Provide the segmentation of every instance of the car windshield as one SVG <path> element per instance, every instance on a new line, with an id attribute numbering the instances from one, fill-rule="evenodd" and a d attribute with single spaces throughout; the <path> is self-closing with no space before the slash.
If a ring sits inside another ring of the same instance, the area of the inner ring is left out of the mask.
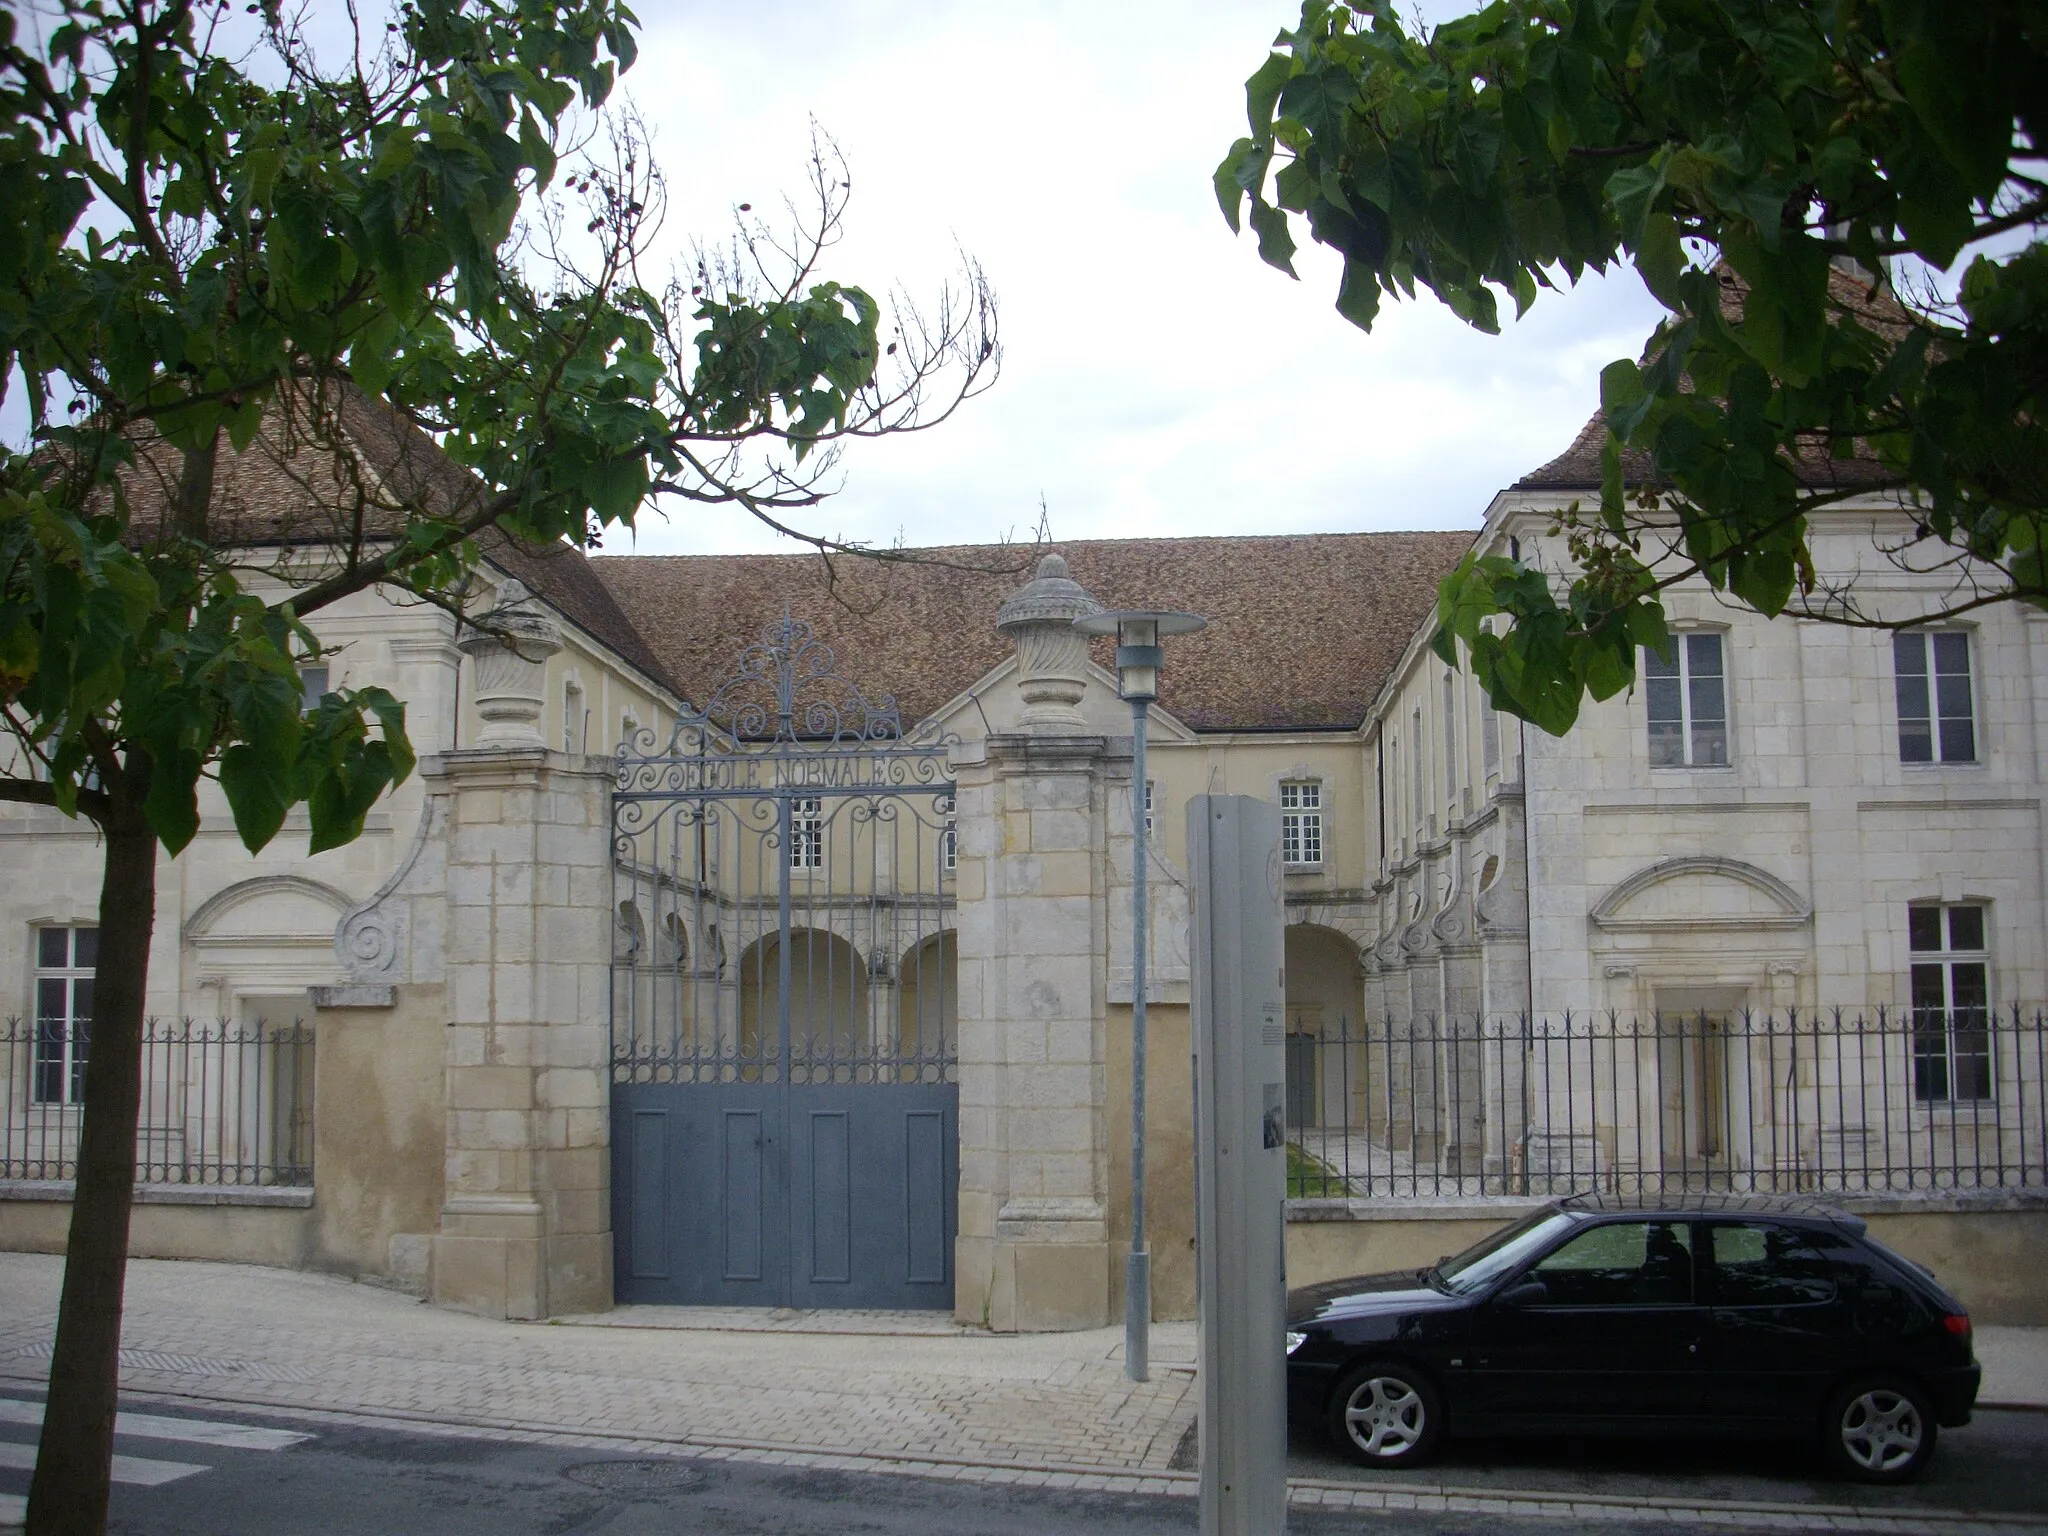
<path id="1" fill-rule="evenodd" d="M 1491 1235 L 1430 1271 L 1431 1278 L 1453 1293 L 1462 1295 L 1475 1293 L 1547 1246 L 1551 1241 L 1574 1224 L 1570 1216 L 1554 1210 L 1540 1210 Z"/>

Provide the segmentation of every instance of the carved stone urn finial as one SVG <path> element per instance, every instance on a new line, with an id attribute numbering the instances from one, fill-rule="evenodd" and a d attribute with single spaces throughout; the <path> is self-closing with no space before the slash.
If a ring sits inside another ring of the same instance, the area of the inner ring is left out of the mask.
<path id="1" fill-rule="evenodd" d="M 996 627 L 1014 643 L 1018 660 L 1016 683 L 1027 706 L 1020 722 L 1026 732 L 1049 734 L 1082 733 L 1089 724 L 1076 707 L 1087 686 L 1087 638 L 1074 629 L 1074 620 L 1100 612 L 1102 606 L 1069 575 L 1065 558 L 1050 552 L 1040 559 L 1034 579 L 1015 591 L 999 610 Z"/>
<path id="2" fill-rule="evenodd" d="M 545 706 L 546 660 L 564 647 L 560 630 L 536 605 L 524 584 L 509 579 L 498 586 L 496 604 L 466 628 L 456 644 L 473 659 L 474 705 L 485 723 L 474 745 L 531 747 L 547 745 L 540 723 Z"/>

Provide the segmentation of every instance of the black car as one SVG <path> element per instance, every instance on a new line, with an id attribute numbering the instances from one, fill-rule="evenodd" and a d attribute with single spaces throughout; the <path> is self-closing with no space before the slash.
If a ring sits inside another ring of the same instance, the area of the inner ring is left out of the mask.
<path id="1" fill-rule="evenodd" d="M 1871 1482 L 1911 1478 L 1933 1451 L 1938 1427 L 1968 1423 L 1981 1379 L 1965 1309 L 1924 1270 L 1873 1241 L 1859 1218 L 1813 1200 L 1695 1197 L 1657 1205 L 1578 1197 L 1555 1202 L 1429 1269 L 1332 1281 L 1290 1293 L 1287 1337 L 1290 1416 L 1319 1423 L 1359 1462 L 1384 1468 L 1422 1463 L 1451 1435 L 1715 1433 L 1778 1438 L 1814 1435 L 1838 1471 Z"/>

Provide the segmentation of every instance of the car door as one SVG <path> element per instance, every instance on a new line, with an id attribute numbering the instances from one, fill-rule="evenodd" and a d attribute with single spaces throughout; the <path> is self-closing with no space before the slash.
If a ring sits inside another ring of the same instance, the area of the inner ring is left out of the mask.
<path id="1" fill-rule="evenodd" d="M 1496 1292 L 1478 1311 L 1468 1368 L 1475 1417 L 1510 1424 L 1671 1419 L 1693 1414 L 1699 1409 L 1698 1352 L 1705 1329 L 1705 1310 L 1697 1304 L 1693 1232 L 1689 1222 L 1668 1220 L 1612 1220 L 1579 1230 Z"/>
<path id="2" fill-rule="evenodd" d="M 1775 1423 L 1810 1421 L 1829 1382 L 1854 1365 L 1859 1341 L 1854 1324 L 1855 1274 L 1847 1265 L 1848 1240 L 1823 1228 L 1761 1220 L 1710 1223 L 1703 1234 L 1712 1324 L 1702 1372 L 1705 1411 L 1731 1428 L 1760 1428 Z"/>

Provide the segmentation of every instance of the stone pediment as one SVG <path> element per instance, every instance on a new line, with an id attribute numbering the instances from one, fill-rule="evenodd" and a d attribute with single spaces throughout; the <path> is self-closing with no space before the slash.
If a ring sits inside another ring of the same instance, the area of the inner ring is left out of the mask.
<path id="1" fill-rule="evenodd" d="M 292 875 L 258 876 L 223 888 L 196 908 L 183 924 L 184 941 L 202 947 L 299 945 L 327 947 L 332 944 L 336 921 L 351 904 L 351 897 L 319 881 Z"/>
<path id="2" fill-rule="evenodd" d="M 1708 855 L 1667 859 L 1639 871 L 1616 884 L 1595 903 L 1589 915 L 1595 925 L 1611 932 L 1801 928 L 1811 921 L 1812 905 L 1787 883 L 1754 865 L 1728 858 Z"/>

